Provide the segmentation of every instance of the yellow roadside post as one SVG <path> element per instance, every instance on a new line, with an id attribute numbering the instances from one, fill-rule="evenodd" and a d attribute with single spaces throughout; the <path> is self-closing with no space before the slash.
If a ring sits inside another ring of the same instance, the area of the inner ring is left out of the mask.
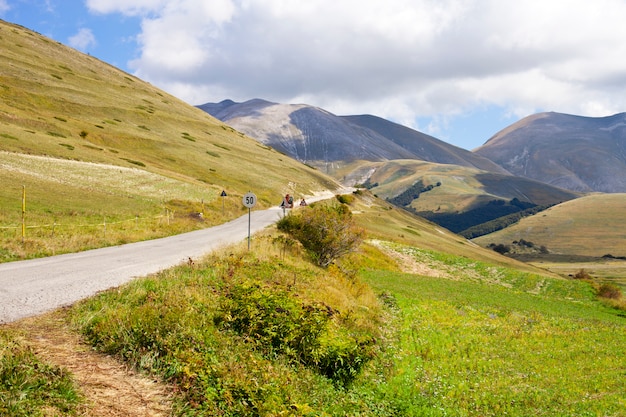
<path id="1" fill-rule="evenodd" d="M 26 229 L 25 224 L 26 201 L 26 190 L 25 185 L 23 185 L 22 200 L 22 243 L 24 243 L 25 239 L 25 233 Z"/>

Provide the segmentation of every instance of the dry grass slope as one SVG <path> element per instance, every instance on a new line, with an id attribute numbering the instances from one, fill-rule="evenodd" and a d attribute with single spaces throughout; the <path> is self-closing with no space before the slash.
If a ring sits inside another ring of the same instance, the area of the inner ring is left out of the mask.
<path id="1" fill-rule="evenodd" d="M 551 253 L 562 254 L 601 257 L 608 254 L 615 256 L 626 256 L 626 230 L 622 226 L 624 213 L 626 209 L 626 194 L 594 194 L 564 203 L 551 208 L 534 216 L 522 219 L 519 223 L 497 232 L 474 239 L 475 243 L 485 246 L 490 243 L 500 243 L 509 244 L 513 241 L 523 239 L 530 241 L 538 245 L 545 245 Z"/>
<path id="2" fill-rule="evenodd" d="M 340 168 L 332 174 L 350 184 L 363 184 L 367 178 L 370 185 L 378 184 L 370 190 L 382 198 L 388 198 L 397 196 L 417 182 L 421 180 L 424 186 L 442 184 L 423 194 L 410 205 L 419 212 L 424 211 L 447 213 L 464 212 L 496 199 L 510 200 L 516 198 L 522 201 L 530 201 L 542 205 L 559 203 L 577 197 L 575 193 L 562 190 L 537 182 L 523 178 L 509 176 L 451 164 L 440 164 L 416 160 L 396 160 L 384 162 L 369 162 L 359 161 Z"/>
<path id="3" fill-rule="evenodd" d="M 28 195 L 28 216 L 31 225 L 62 223 L 93 223 L 93 218 L 118 220 L 162 214 L 169 203 L 178 201 L 194 212 L 204 202 L 208 211 L 221 212 L 220 192 L 226 190 L 231 206 L 221 221 L 240 215 L 241 196 L 251 190 L 258 195 L 259 208 L 277 204 L 286 192 L 296 195 L 310 195 L 319 191 L 338 188 L 337 183 L 325 175 L 258 143 L 196 108 L 127 73 L 20 26 L 0 21 L 0 182 L 0 228 L 10 227 L 9 238 L 13 238 L 15 223 L 21 219 L 22 188 L 26 187 Z M 187 230 L 202 225 L 186 225 Z"/>

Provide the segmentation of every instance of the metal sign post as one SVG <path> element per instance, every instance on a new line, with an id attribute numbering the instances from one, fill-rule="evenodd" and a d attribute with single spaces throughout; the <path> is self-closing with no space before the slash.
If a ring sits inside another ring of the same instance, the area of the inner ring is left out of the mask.
<path id="1" fill-rule="evenodd" d="M 244 206 L 248 208 L 249 213 L 248 218 L 248 250 L 250 250 L 250 246 L 251 234 L 250 232 L 251 228 L 251 208 L 255 206 L 257 201 L 257 198 L 255 194 L 251 192 L 247 192 L 243 197 L 242 201 Z"/>

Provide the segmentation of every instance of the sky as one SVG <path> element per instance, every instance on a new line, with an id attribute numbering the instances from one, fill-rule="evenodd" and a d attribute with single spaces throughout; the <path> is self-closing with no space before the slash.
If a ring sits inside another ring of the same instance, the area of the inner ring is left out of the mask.
<path id="1" fill-rule="evenodd" d="M 502 129 L 531 114 L 550 111 L 593 117 L 609 116 L 626 110 L 626 0 L 152 0 L 0 0 L 0 18 L 26 27 L 127 71 L 192 105 L 231 99 L 238 102 L 259 98 L 280 103 L 316 105 L 337 115 L 371 114 L 400 123 L 467 150 L 477 148 Z"/>

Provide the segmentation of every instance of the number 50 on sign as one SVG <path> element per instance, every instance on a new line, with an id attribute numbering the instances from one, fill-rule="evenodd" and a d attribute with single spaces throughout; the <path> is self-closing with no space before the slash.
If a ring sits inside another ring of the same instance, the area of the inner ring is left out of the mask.
<path id="1" fill-rule="evenodd" d="M 243 200 L 242 201 L 244 206 L 248 208 L 251 208 L 255 206 L 257 201 L 257 197 L 254 193 L 248 192 L 243 196 Z"/>

